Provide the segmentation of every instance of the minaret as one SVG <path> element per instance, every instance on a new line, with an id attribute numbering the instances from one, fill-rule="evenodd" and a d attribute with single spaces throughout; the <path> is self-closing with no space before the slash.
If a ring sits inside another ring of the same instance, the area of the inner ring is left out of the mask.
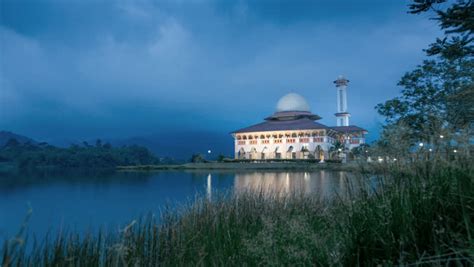
<path id="1" fill-rule="evenodd" d="M 347 112 L 347 93 L 346 91 L 349 80 L 348 80 L 341 75 L 333 82 L 336 84 L 337 94 L 337 113 L 335 114 L 337 119 L 337 126 L 349 126 L 349 121 L 350 113 Z"/>

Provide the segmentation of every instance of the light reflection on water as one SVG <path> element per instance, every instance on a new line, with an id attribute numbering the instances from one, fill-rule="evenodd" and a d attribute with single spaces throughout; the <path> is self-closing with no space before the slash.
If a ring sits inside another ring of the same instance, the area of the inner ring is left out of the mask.
<path id="1" fill-rule="evenodd" d="M 196 195 L 212 198 L 215 193 L 229 190 L 238 194 L 247 191 L 279 192 L 281 194 L 294 192 L 308 194 L 317 194 L 321 197 L 332 197 L 335 193 L 343 195 L 347 192 L 347 180 L 353 180 L 351 175 L 345 172 L 323 171 L 310 172 L 222 171 L 209 172 L 205 171 L 175 171 L 84 174 L 77 173 L 59 174 L 24 174 L 13 176 L 0 176 L 0 241 L 15 234 L 18 230 L 27 212 L 29 202 L 34 212 L 28 224 L 29 231 L 39 238 L 49 231 L 54 232 L 61 228 L 78 231 L 95 230 L 103 227 L 114 231 L 132 220 L 151 213 L 157 214 L 164 205 L 172 206 L 191 202 Z"/>
<path id="2" fill-rule="evenodd" d="M 317 172 L 263 172 L 241 173 L 236 173 L 234 181 L 234 191 L 238 193 L 251 191 L 256 192 L 261 192 L 269 194 L 302 194 L 306 195 L 315 194 L 323 198 L 328 198 L 336 194 L 343 195 L 345 194 L 348 185 L 350 174 L 345 172 L 338 172 L 321 170 Z"/>

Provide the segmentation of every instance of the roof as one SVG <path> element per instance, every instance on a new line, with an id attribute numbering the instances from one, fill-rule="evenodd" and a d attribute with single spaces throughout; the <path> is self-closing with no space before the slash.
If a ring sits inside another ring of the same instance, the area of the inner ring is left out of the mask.
<path id="1" fill-rule="evenodd" d="M 294 130 L 299 130 L 322 129 L 331 129 L 325 125 L 316 122 L 308 118 L 302 118 L 294 120 L 270 120 L 244 128 L 238 130 L 231 133 L 257 132 L 271 131 Z"/>
<path id="2" fill-rule="evenodd" d="M 368 132 L 368 131 L 362 128 L 355 125 L 351 125 L 349 126 L 336 126 L 330 127 L 330 128 L 339 132 L 347 133 L 352 132 Z"/>
<path id="3" fill-rule="evenodd" d="M 264 119 L 267 120 L 286 120 L 306 118 L 308 118 L 314 120 L 312 121 L 321 119 L 321 117 L 317 115 L 307 111 L 284 111 L 280 112 L 276 112 L 270 116 Z"/>

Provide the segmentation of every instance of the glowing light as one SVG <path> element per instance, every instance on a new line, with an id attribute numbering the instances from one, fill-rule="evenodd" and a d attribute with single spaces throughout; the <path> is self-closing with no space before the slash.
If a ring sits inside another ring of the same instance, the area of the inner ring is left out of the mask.
<path id="1" fill-rule="evenodd" d="M 395 158 L 392 160 L 397 161 L 397 159 Z"/>
<path id="2" fill-rule="evenodd" d="M 339 148 L 338 151 L 341 152 L 343 150 Z"/>
<path id="3" fill-rule="evenodd" d="M 440 138 L 443 139 L 445 137 L 442 135 L 440 135 Z"/>
<path id="4" fill-rule="evenodd" d="M 457 150 L 455 149 L 452 151 L 455 153 L 457 153 Z"/>
<path id="5" fill-rule="evenodd" d="M 419 143 L 419 147 L 423 147 L 425 145 L 423 143 Z"/>
<path id="6" fill-rule="evenodd" d="M 211 150 L 208 150 L 207 153 L 210 154 L 211 154 Z"/>
<path id="7" fill-rule="evenodd" d="M 432 152 L 432 149 L 430 147 L 429 152 Z"/>

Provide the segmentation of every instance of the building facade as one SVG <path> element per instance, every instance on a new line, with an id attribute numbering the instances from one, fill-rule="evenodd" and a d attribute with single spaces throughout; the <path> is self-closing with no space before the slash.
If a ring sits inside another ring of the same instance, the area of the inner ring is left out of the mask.
<path id="1" fill-rule="evenodd" d="M 285 95 L 278 101 L 275 113 L 264 119 L 264 122 L 240 129 L 233 132 L 235 157 L 237 159 L 263 160 L 282 159 L 318 159 L 322 161 L 334 156 L 333 150 L 338 143 L 341 150 L 348 151 L 365 143 L 366 130 L 354 125 L 349 125 L 349 119 L 350 115 L 347 111 L 347 88 L 348 80 L 341 76 L 335 81 L 337 92 L 337 101 L 336 126 L 330 127 L 317 122 L 321 117 L 311 112 L 308 104 L 302 96 L 292 93 Z"/>

